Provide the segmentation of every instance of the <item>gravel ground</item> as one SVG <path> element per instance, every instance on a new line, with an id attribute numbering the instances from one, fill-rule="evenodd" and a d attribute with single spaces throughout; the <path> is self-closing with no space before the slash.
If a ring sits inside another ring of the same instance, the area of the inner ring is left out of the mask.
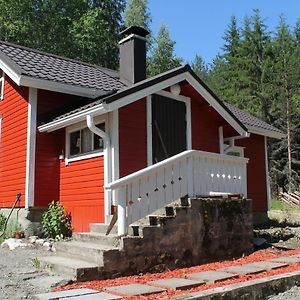
<path id="1" fill-rule="evenodd" d="M 0 300 L 7 300 L 34 299 L 33 295 L 49 291 L 57 282 L 62 280 L 63 278 L 56 276 L 50 276 L 44 271 L 35 268 L 32 261 L 34 258 L 44 256 L 51 255 L 50 251 L 45 250 L 43 246 L 33 245 L 31 247 L 21 248 L 17 248 L 13 250 L 9 250 L 7 247 L 1 246 L 0 249 Z"/>
<path id="2" fill-rule="evenodd" d="M 268 300 L 299 300 L 300 298 L 300 287 L 296 287 L 296 286 L 291 289 L 283 293 L 281 293 L 275 296 L 268 298 Z"/>

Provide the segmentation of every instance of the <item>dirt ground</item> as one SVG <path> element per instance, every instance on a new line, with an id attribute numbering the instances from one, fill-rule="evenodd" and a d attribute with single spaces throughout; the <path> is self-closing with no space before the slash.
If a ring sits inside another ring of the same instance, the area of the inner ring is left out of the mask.
<path id="1" fill-rule="evenodd" d="M 57 276 L 50 276 L 44 271 L 35 268 L 32 261 L 35 258 L 52 254 L 41 246 L 35 245 L 35 246 L 23 248 L 17 248 L 13 250 L 10 250 L 6 247 L 0 246 L 0 300 L 7 300 L 33 299 L 33 295 L 50 291 L 55 285 L 55 283 L 63 279 Z"/>

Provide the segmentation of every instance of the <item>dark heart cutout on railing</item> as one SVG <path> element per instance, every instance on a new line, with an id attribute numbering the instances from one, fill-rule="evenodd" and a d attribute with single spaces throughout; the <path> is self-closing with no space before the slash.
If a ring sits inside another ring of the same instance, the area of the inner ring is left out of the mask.
<path id="1" fill-rule="evenodd" d="M 181 181 L 182 179 L 182 177 L 179 177 L 178 180 Z"/>
<path id="2" fill-rule="evenodd" d="M 174 184 L 174 181 L 172 179 L 171 184 Z"/>
<path id="3" fill-rule="evenodd" d="M 154 192 L 160 191 L 159 190 L 159 188 L 157 186 L 154 190 Z"/>
<path id="4" fill-rule="evenodd" d="M 166 184 L 163 184 L 163 185 L 164 190 L 167 186 Z"/>

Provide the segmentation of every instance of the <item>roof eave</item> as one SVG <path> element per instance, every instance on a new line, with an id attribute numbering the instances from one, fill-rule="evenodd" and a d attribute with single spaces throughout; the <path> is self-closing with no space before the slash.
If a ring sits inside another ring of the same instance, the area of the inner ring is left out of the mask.
<path id="1" fill-rule="evenodd" d="M 247 126 L 247 127 L 250 133 L 251 133 L 268 137 L 276 139 L 282 139 L 286 137 L 286 134 L 274 131 L 264 129 L 248 125 Z"/>
<path id="2" fill-rule="evenodd" d="M 61 119 L 55 120 L 51 122 L 45 124 L 38 127 L 39 132 L 50 132 L 64 128 L 71 125 L 85 120 L 87 115 L 91 115 L 96 116 L 101 115 L 108 112 L 107 107 L 105 104 L 101 103 L 101 104 L 86 110 L 82 112 L 75 113 L 71 115 Z"/>
<path id="3" fill-rule="evenodd" d="M 90 98 L 94 98 L 97 96 L 105 95 L 106 92 L 104 92 L 94 89 L 82 87 L 83 86 L 72 85 L 41 79 L 34 78 L 29 76 L 21 75 L 19 80 L 18 85 L 23 86 L 32 87 L 45 90 L 52 91 L 79 96 Z"/>

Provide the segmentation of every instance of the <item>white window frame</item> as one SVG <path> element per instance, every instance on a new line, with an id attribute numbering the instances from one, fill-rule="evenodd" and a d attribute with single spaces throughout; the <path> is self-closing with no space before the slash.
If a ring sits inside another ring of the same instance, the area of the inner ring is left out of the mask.
<path id="1" fill-rule="evenodd" d="M 65 165 L 67 165 L 71 162 L 72 162 L 103 156 L 104 154 L 104 147 L 103 150 L 94 150 L 91 152 L 84 153 L 73 156 L 70 155 L 70 134 L 77 131 L 87 128 L 87 123 L 84 121 L 70 126 L 66 128 L 65 154 Z M 105 133 L 107 130 L 107 120 L 106 116 L 102 116 L 98 117 L 95 117 L 95 125 L 104 123 Z M 94 133 L 91 132 L 92 136 L 92 145 L 94 141 Z"/>
<path id="2" fill-rule="evenodd" d="M 4 98 L 4 86 L 5 78 L 5 74 L 6 73 L 2 72 L 2 76 L 0 78 L 0 89 L 1 87 L 0 96 L 0 100 L 3 100 Z"/>
<path id="3" fill-rule="evenodd" d="M 231 146 L 230 148 L 228 144 L 224 144 L 224 154 L 229 155 L 228 153 L 231 152 L 238 153 L 239 155 L 239 157 L 244 157 L 244 148 L 246 147 L 236 146 Z"/>

